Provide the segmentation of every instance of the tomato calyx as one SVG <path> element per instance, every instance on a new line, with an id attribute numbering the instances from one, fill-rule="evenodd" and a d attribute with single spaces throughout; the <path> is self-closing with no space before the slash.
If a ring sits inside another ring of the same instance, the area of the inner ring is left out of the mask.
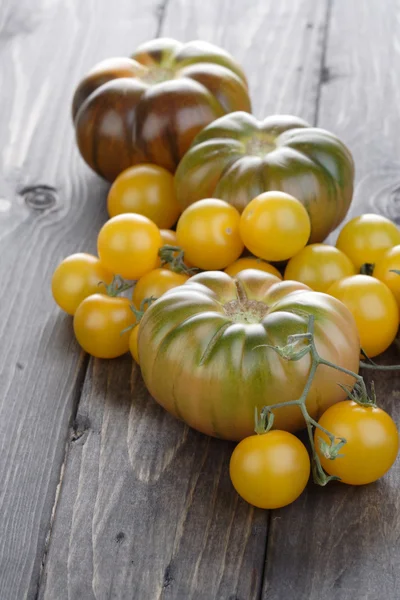
<path id="1" fill-rule="evenodd" d="M 158 254 L 161 260 L 161 266 L 169 265 L 170 270 L 177 273 L 182 273 L 192 275 L 201 271 L 197 268 L 189 268 L 184 262 L 184 250 L 180 247 L 166 244 L 160 248 Z"/>
<path id="2" fill-rule="evenodd" d="M 126 281 L 119 275 L 115 275 L 111 283 L 107 284 L 104 282 L 100 281 L 98 285 L 104 285 L 106 289 L 106 294 L 110 297 L 117 297 L 122 293 L 132 288 L 134 284 Z"/>
<path id="3" fill-rule="evenodd" d="M 152 296 L 142 300 L 139 310 L 132 304 L 130 304 L 130 309 L 134 314 L 137 320 L 133 324 L 121 331 L 121 335 L 131 330 L 137 326 L 140 322 L 145 312 L 147 306 L 147 309 L 153 302 L 158 299 Z"/>

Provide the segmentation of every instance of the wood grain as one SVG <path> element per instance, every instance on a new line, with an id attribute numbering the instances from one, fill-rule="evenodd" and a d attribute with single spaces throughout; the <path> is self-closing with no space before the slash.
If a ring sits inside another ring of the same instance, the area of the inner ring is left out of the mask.
<path id="1" fill-rule="evenodd" d="M 130 359 L 126 358 L 110 362 L 91 361 L 65 465 L 64 475 L 39 596 L 43 600 L 81 600 L 130 599 L 162 600 L 250 600 L 259 598 L 263 573 L 268 514 L 251 508 L 239 499 L 229 481 L 228 466 L 232 445 L 197 434 L 171 418 L 150 399 Z M 232 52 L 247 70 L 258 113 L 266 111 L 291 111 L 313 120 L 317 103 L 319 70 L 323 51 L 322 36 L 326 14 L 326 2 L 309 1 L 259 2 L 252 11 L 242 9 L 244 3 L 206 0 L 191 2 L 172 0 L 166 4 L 160 34 L 185 39 L 201 38 L 222 45 Z"/>
<path id="2" fill-rule="evenodd" d="M 277 600 L 294 597 L 298 600 L 348 600 L 356 598 L 360 600 L 398 600 L 400 587 L 399 510 L 400 459 L 393 468 L 382 480 L 373 485 L 353 488 L 340 484 L 332 484 L 322 490 L 312 485 L 296 504 L 273 514 L 270 528 L 265 578 L 262 600 Z M 381 213 L 400 223 L 398 196 L 400 188 L 400 147 L 398 109 L 400 90 L 398 74 L 400 68 L 398 7 L 395 1 L 386 2 L 384 9 L 380 0 L 371 0 L 367 5 L 360 2 L 344 2 L 335 0 L 332 7 L 319 109 L 318 124 L 333 130 L 341 136 L 353 152 L 356 164 L 357 182 L 351 215 L 367 212 Z M 368 373 L 369 380 L 373 377 L 377 388 L 378 403 L 391 414 L 396 422 L 400 422 L 399 387 L 400 379 L 396 373 Z M 400 354 L 393 347 L 383 358 L 385 363 L 400 364 Z"/>
<path id="3" fill-rule="evenodd" d="M 52 300 L 50 292 L 50 278 L 55 265 L 66 255 L 79 250 L 94 251 L 97 230 L 105 219 L 104 200 L 107 187 L 85 167 L 75 148 L 70 112 L 72 92 L 80 76 L 95 62 L 115 53 L 127 53 L 138 43 L 154 35 L 158 25 L 157 2 L 94 1 L 64 0 L 2 1 L 0 28 L 2 107 L 0 115 L 0 327 L 0 514 L 0 599 L 18 600 L 36 598 L 40 570 L 62 463 L 70 420 L 80 393 L 86 363 L 73 339 L 70 320 L 62 316 Z"/>

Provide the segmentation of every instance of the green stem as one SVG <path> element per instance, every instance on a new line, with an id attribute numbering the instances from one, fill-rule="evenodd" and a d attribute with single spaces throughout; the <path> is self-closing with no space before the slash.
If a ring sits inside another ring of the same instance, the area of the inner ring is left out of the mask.
<path id="1" fill-rule="evenodd" d="M 158 253 L 161 260 L 162 266 L 169 265 L 170 269 L 175 272 L 188 274 L 190 276 L 200 271 L 196 268 L 189 268 L 184 262 L 184 251 L 181 247 L 169 245 L 165 245 L 160 248 Z"/>

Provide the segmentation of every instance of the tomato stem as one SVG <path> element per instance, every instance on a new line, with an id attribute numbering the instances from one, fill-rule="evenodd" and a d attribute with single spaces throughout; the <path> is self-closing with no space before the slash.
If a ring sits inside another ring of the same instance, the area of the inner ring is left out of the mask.
<path id="1" fill-rule="evenodd" d="M 184 251 L 181 247 L 169 245 L 163 245 L 159 250 L 158 254 L 161 260 L 162 266 L 169 265 L 170 269 L 174 272 L 179 273 L 184 273 L 190 275 L 195 274 L 199 272 L 199 268 L 189 268 L 184 262 Z"/>
<path id="2" fill-rule="evenodd" d="M 295 405 L 299 406 L 306 424 L 312 455 L 312 469 L 314 482 L 323 486 L 330 481 L 340 479 L 335 476 L 329 476 L 324 470 L 315 447 L 314 430 L 319 429 L 329 438 L 329 444 L 319 437 L 318 440 L 321 452 L 329 459 L 333 460 L 340 456 L 339 452 L 346 442 L 345 438 L 338 438 L 319 424 L 316 420 L 311 417 L 307 410 L 306 401 L 312 385 L 318 366 L 323 365 L 344 373 L 354 378 L 355 382 L 353 386 L 346 386 L 339 384 L 345 390 L 349 397 L 356 402 L 365 406 L 376 406 L 375 390 L 372 383 L 371 398 L 368 392 L 362 376 L 345 368 L 335 364 L 321 357 L 318 352 L 314 338 L 314 316 L 310 316 L 306 333 L 288 336 L 286 345 L 282 347 L 266 345 L 277 352 L 283 359 L 296 361 L 301 359 L 307 354 L 311 354 L 311 367 L 301 396 L 297 400 L 283 402 L 268 406 L 264 406 L 259 415 L 256 409 L 255 424 L 255 431 L 260 434 L 268 432 L 272 428 L 274 420 L 274 411 L 281 408 Z M 298 342 L 307 341 L 306 346 L 299 347 Z"/>
<path id="3" fill-rule="evenodd" d="M 115 275 L 111 283 L 107 285 L 105 282 L 100 281 L 98 285 L 105 285 L 107 295 L 111 297 L 115 297 L 128 290 L 133 287 L 134 283 L 130 283 L 126 281 L 119 275 Z"/>

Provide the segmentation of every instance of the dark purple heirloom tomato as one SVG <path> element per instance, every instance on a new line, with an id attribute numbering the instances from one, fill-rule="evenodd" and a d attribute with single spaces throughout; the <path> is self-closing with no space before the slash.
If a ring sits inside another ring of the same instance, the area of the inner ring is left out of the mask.
<path id="1" fill-rule="evenodd" d="M 131 58 L 123 57 L 108 59 L 95 66 L 80 83 L 75 92 L 72 108 L 78 146 L 83 158 L 91 168 L 106 179 L 113 181 L 120 172 L 132 165 L 145 162 L 160 165 L 173 172 L 198 132 L 215 119 L 233 111 L 251 111 L 246 79 L 240 67 L 228 53 L 214 45 L 200 41 L 194 41 L 184 44 L 169 38 L 159 38 L 140 45 Z"/>

